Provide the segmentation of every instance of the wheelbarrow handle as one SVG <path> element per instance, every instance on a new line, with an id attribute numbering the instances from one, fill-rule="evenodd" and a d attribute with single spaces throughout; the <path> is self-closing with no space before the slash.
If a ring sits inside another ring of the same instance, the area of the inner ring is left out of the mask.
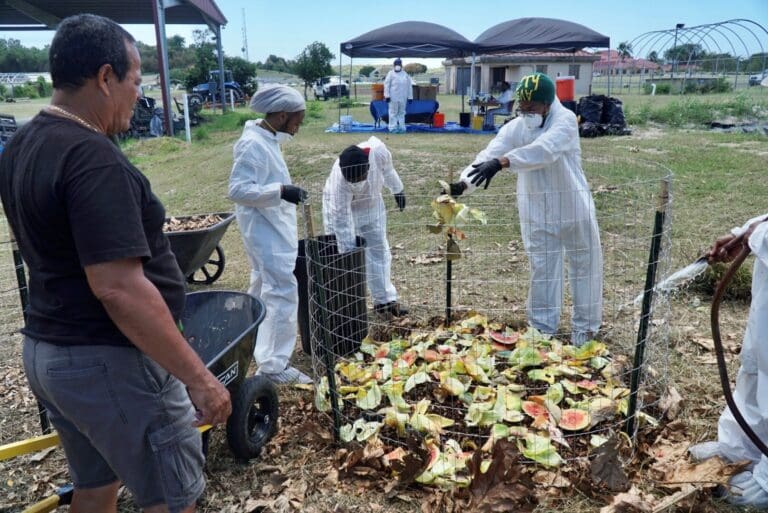
<path id="1" fill-rule="evenodd" d="M 58 507 L 60 499 L 59 495 L 52 495 L 41 501 L 34 504 L 23 511 L 23 513 L 45 513 L 53 511 Z"/>
<path id="2" fill-rule="evenodd" d="M 73 489 L 74 491 L 72 484 L 59 488 L 56 493 L 30 506 L 21 513 L 48 513 L 54 511 L 58 506 L 63 505 L 70 504 L 72 499 Z M 199 432 L 204 433 L 212 429 L 212 425 L 202 425 L 197 428 Z M 54 438 L 58 443 L 58 436 Z"/>
<path id="3" fill-rule="evenodd" d="M 58 489 L 55 494 L 48 497 L 32 505 L 23 511 L 23 513 L 47 513 L 55 510 L 58 506 L 71 504 L 73 492 L 73 485 L 69 484 Z"/>

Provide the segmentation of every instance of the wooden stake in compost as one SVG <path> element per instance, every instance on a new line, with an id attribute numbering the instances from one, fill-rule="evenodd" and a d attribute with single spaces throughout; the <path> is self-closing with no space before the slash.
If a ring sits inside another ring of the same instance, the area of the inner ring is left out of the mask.
<path id="1" fill-rule="evenodd" d="M 661 242 L 666 214 L 666 210 L 669 204 L 669 190 L 670 186 L 669 179 L 665 178 L 661 181 L 660 186 L 659 200 L 656 212 L 648 264 L 639 326 L 632 370 L 631 375 L 630 390 L 625 431 L 630 437 L 634 435 L 635 425 L 635 417 L 637 409 L 637 398 L 643 363 L 648 331 L 651 315 L 651 307 L 653 299 L 658 261 L 661 248 Z"/>

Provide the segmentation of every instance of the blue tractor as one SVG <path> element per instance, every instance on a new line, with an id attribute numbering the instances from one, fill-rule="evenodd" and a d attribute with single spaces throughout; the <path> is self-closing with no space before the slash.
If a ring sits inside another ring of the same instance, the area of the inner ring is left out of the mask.
<path id="1" fill-rule="evenodd" d="M 209 74 L 207 83 L 199 84 L 192 89 L 192 93 L 199 95 L 204 102 L 220 103 L 219 88 L 220 90 L 219 70 L 211 70 Z M 231 70 L 225 70 L 225 81 L 224 85 L 225 91 L 225 101 L 230 102 L 230 91 L 234 99 L 235 103 L 243 103 L 245 95 L 240 84 L 233 80 L 233 76 Z"/>

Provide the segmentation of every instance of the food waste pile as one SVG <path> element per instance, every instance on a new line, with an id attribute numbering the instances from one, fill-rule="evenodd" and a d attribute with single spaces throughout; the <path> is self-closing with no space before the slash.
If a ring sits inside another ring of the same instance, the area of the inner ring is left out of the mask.
<path id="1" fill-rule="evenodd" d="M 392 464 L 393 473 L 397 474 L 399 466 L 416 447 L 405 439 L 419 439 L 418 450 L 429 451 L 428 463 L 415 480 L 419 483 L 444 487 L 467 486 L 472 479 L 467 465 L 477 450 L 488 456 L 487 465 L 494 445 L 501 439 L 516 443 L 523 458 L 549 469 L 561 466 L 570 459 L 587 457 L 619 431 L 627 412 L 629 390 L 622 379 L 628 370 L 627 358 L 622 355 L 611 356 L 605 343 L 593 340 L 578 348 L 529 328 L 519 331 L 490 321 L 482 314 L 472 314 L 459 323 L 429 332 L 413 332 L 406 338 L 397 338 L 381 343 L 366 338 L 352 357 L 335 365 L 334 370 L 342 422 L 340 437 L 342 441 L 382 444 L 388 448 L 383 460 Z M 328 378 L 322 377 L 315 393 L 315 405 L 322 412 L 332 411 Z M 657 422 L 648 415 L 638 413 L 641 422 Z"/>

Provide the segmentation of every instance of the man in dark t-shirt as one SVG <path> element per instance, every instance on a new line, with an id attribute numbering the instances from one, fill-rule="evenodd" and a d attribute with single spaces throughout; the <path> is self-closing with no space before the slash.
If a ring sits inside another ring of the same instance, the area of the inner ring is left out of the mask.
<path id="1" fill-rule="evenodd" d="M 54 88 L 51 104 L 16 134 L 0 156 L 0 198 L 29 270 L 29 303 L 25 315 L 24 365 L 31 389 L 45 408 L 62 441 L 75 487 L 71 511 L 115 511 L 118 486 L 123 482 L 145 512 L 192 512 L 204 486 L 203 459 L 197 425 L 223 423 L 231 411 L 230 397 L 176 328 L 185 300 L 184 279 L 162 229 L 166 212 L 145 178 L 108 138 L 127 129 L 141 82 L 139 54 L 132 36 L 111 20 L 91 15 L 77 15 L 62 21 L 50 47 L 50 65 Z"/>

